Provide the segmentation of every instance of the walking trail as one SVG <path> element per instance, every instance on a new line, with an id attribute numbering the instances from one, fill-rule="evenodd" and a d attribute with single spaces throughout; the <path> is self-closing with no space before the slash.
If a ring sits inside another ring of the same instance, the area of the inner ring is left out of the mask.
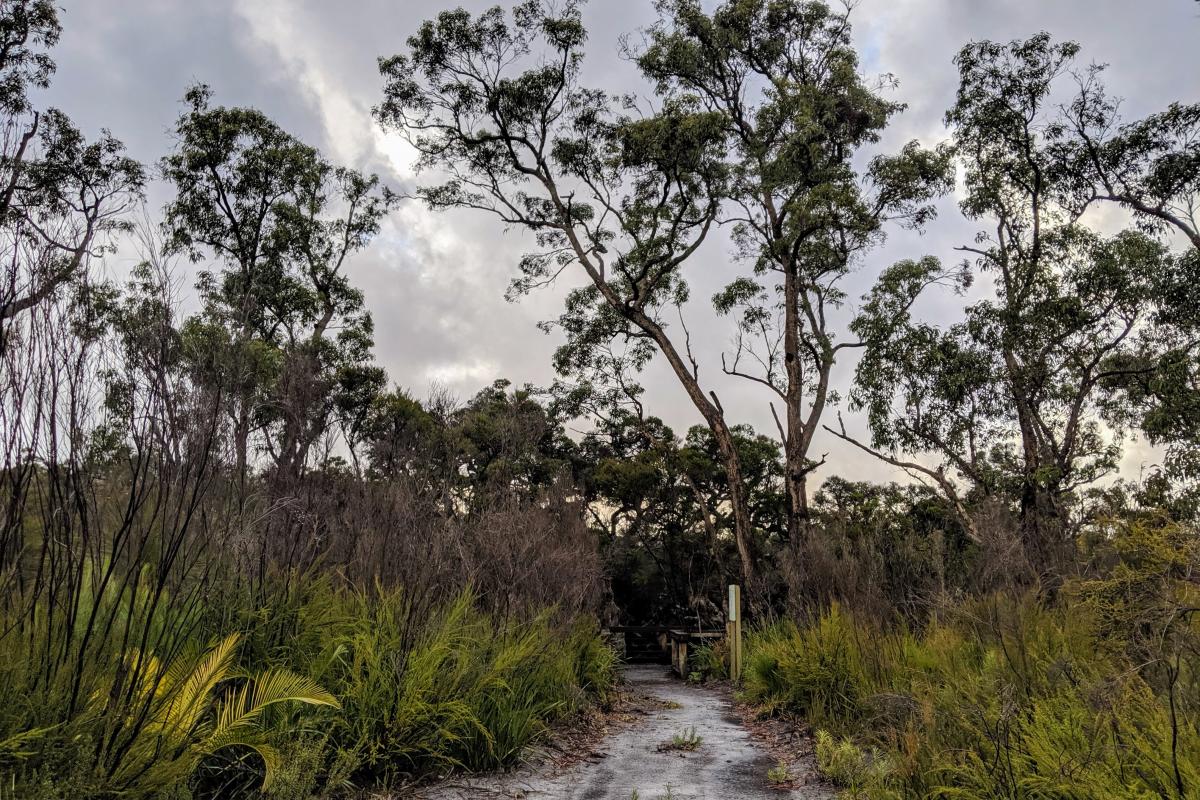
<path id="1" fill-rule="evenodd" d="M 625 672 L 629 691 L 657 700 L 645 718 L 598 743 L 589 759 L 559 770 L 534 769 L 496 778 L 472 779 L 422 796 L 430 800 L 465 800 L 477 798 L 536 798 L 546 800 L 792 800 L 832 800 L 834 792 L 817 779 L 810 760 L 788 764 L 798 788 L 778 788 L 771 786 L 767 773 L 778 762 L 751 735 L 733 709 L 726 693 L 687 684 L 672 677 L 665 666 L 630 666 Z M 693 751 L 669 748 L 672 738 L 692 729 L 703 739 Z"/>

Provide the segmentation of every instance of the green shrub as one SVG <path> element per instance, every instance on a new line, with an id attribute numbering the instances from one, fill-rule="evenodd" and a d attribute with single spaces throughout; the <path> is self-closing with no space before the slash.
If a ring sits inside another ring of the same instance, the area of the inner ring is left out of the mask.
<path id="1" fill-rule="evenodd" d="M 319 648 L 305 648 L 311 669 L 341 697 L 345 711 L 336 724 L 339 741 L 360 756 L 359 778 L 386 784 L 457 769 L 482 770 L 510 765 L 529 743 L 541 737 L 550 723 L 590 701 L 605 699 L 615 680 L 615 654 L 601 643 L 594 623 L 563 632 L 546 614 L 527 621 L 501 620 L 478 610 L 470 592 L 437 610 L 416 629 L 411 607 L 402 592 L 346 595 L 344 613 L 325 615 L 325 643 Z"/>
<path id="2" fill-rule="evenodd" d="M 1137 526 L 1115 531 L 1103 547 L 1107 565 L 1087 579 L 1068 583 L 1055 605 L 1048 606 L 1035 596 L 997 596 L 948 604 L 921 631 L 883 630 L 834 608 L 805 627 L 784 623 L 750 635 L 747 641 L 745 694 L 768 709 L 796 711 L 828 730 L 817 743 L 821 768 L 856 798 L 1069 798 L 1073 800 L 1200 797 L 1200 626 L 1192 609 L 1200 606 L 1193 581 L 1195 536 L 1181 537 L 1177 529 Z"/>
<path id="3" fill-rule="evenodd" d="M 825 777 L 844 790 L 839 794 L 839 800 L 862 800 L 880 798 L 891 798 L 897 796 L 888 787 L 892 769 L 887 756 L 878 750 L 865 751 L 857 746 L 848 738 L 836 739 L 826 730 L 819 730 L 816 735 L 815 752 L 818 768 Z"/>
<path id="4" fill-rule="evenodd" d="M 693 652 L 690 657 L 694 671 L 700 675 L 701 680 L 720 680 L 728 677 L 728 643 L 723 639 L 713 643 L 700 645 Z"/>
<path id="5" fill-rule="evenodd" d="M 618 653 L 603 640 L 597 621 L 593 619 L 586 619 L 578 622 L 575 626 L 568 644 L 568 650 L 575 654 L 575 681 L 580 689 L 593 697 L 603 708 L 608 706 L 618 679 Z"/>
<path id="6" fill-rule="evenodd" d="M 750 699 L 773 709 L 786 707 L 818 722 L 857 716 L 861 710 L 867 680 L 863 670 L 859 638 L 865 633 L 835 604 L 810 626 L 799 628 L 791 623 L 781 623 L 749 635 L 745 646 L 744 693 Z"/>
<path id="7" fill-rule="evenodd" d="M 333 796 L 350 785 L 350 778 L 359 763 L 356 753 L 338 748 L 328 733 L 307 733 L 297 736 L 289 732 L 285 741 L 278 742 L 280 761 L 274 781 L 263 793 L 264 800 L 319 800 Z"/>

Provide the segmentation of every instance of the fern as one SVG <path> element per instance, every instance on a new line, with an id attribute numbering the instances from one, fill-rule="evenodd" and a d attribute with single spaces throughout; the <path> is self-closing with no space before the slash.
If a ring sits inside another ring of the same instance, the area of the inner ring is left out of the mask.
<path id="1" fill-rule="evenodd" d="M 191 773 L 202 758 L 232 747 L 248 748 L 259 755 L 265 767 L 264 788 L 269 787 L 279 763 L 278 752 L 267 743 L 263 718 L 268 709 L 278 704 L 289 703 L 340 708 L 338 700 L 311 679 L 279 668 L 239 677 L 232 669 L 241 634 L 232 634 L 196 657 L 181 656 L 166 667 L 149 703 L 149 722 L 137 732 L 111 781 L 128 793 L 172 783 Z"/>

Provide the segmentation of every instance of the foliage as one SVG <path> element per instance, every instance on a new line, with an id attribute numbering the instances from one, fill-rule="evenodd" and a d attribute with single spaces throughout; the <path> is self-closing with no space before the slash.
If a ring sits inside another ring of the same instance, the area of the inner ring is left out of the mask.
<path id="1" fill-rule="evenodd" d="M 852 406 L 867 412 L 874 452 L 884 460 L 932 480 L 953 503 L 976 541 L 983 542 L 950 475 L 965 483 L 975 500 L 1016 506 L 1023 549 L 1033 577 L 1052 590 L 1073 556 L 1073 511 L 1079 491 L 1114 471 L 1131 423 L 1140 425 L 1154 440 L 1174 445 L 1168 462 L 1177 479 L 1189 473 L 1196 355 L 1193 288 L 1196 250 L 1171 252 L 1162 231 L 1182 232 L 1192 245 L 1200 245 L 1186 208 L 1194 208 L 1195 182 L 1187 167 L 1195 158 L 1196 108 L 1177 106 L 1139 122 L 1119 126 L 1117 103 L 1104 95 L 1097 66 L 1081 72 L 1074 67 L 1080 46 L 1042 34 L 1009 43 L 982 41 L 966 45 L 956 58 L 960 80 L 956 100 L 946 116 L 964 177 L 963 216 L 982 225 L 974 241 L 960 246 L 966 268 L 990 282 L 988 295 L 965 306 L 962 320 L 946 327 L 910 319 L 906 308 L 898 321 L 869 301 L 852 326 L 869 343 L 856 375 Z M 1081 214 L 1090 204 L 1117 201 L 1134 213 L 1130 226 L 1110 236 L 1094 230 Z M 1065 106 L 1055 100 L 1058 85 L 1078 77 L 1077 100 Z M 922 454 L 936 463 L 900 459 L 899 453 Z"/>
<path id="2" fill-rule="evenodd" d="M 871 798 L 887 798 L 897 796 L 888 792 L 886 785 L 890 772 L 888 758 L 875 749 L 866 753 L 848 738 L 836 739 L 826 730 L 818 730 L 815 741 L 815 753 L 818 767 L 824 776 L 843 789 L 838 795 L 841 800 L 867 800 Z"/>
<path id="3" fill-rule="evenodd" d="M 729 488 L 718 445 L 707 426 L 693 426 L 681 440 L 660 420 L 618 409 L 585 435 L 577 452 L 577 476 L 589 503 L 592 525 L 605 543 L 614 599 L 626 619 L 636 623 L 673 619 L 708 628 L 723 624 L 719 603 L 723 592 L 736 575 L 728 566 L 736 555 L 735 544 L 724 535 L 733 525 L 725 499 Z M 731 431 L 747 483 L 747 504 L 756 529 L 758 551 L 765 556 L 778 552 L 783 541 L 782 507 L 784 502 L 779 444 L 743 425 Z M 764 564 L 764 581 L 777 588 L 781 579 Z"/>
<path id="4" fill-rule="evenodd" d="M 728 643 L 722 638 L 719 642 L 702 644 L 689 653 L 689 657 L 696 674 L 700 676 L 700 680 L 721 680 L 729 677 L 729 650 Z"/>
<path id="5" fill-rule="evenodd" d="M 336 724 L 341 741 L 352 745 L 360 757 L 359 774 L 387 784 L 457 768 L 477 770 L 509 765 L 527 744 L 542 735 L 549 723 L 580 708 L 590 692 L 603 697 L 613 683 L 612 656 L 585 627 L 573 634 L 557 632 L 544 615 L 524 623 L 496 619 L 478 611 L 469 593 L 440 609 L 419 631 L 411 631 L 411 607 L 403 592 L 383 592 L 375 596 L 345 595 L 320 629 L 321 637 L 311 655 L 316 673 L 341 696 L 346 712 Z"/>
<path id="6" fill-rule="evenodd" d="M 813 532 L 803 549 L 806 583 L 793 592 L 793 606 L 803 599 L 822 604 L 839 601 L 861 613 L 884 621 L 898 615 L 911 620 L 922 620 L 936 600 L 949 592 L 993 585 L 984 571 L 991 566 L 988 555 L 970 536 L 952 506 L 935 491 L 917 485 L 875 484 L 830 476 L 813 498 Z"/>
<path id="7" fill-rule="evenodd" d="M 453 768 L 484 769 L 509 765 L 556 720 L 606 698 L 615 681 L 615 654 L 600 642 L 595 628 L 584 623 L 563 630 L 546 613 L 525 622 L 495 617 L 479 610 L 469 593 L 437 609 L 427 623 L 415 618 L 403 591 L 354 592 L 323 585 L 310 592 L 289 622 L 263 610 L 245 634 L 231 633 L 210 649 L 190 641 L 186 651 L 165 664 L 149 653 L 127 652 L 109 676 L 96 676 L 91 702 L 76 717 L 35 729 L 9 711 L 0 730 L 0 754 L 9 780 L 33 793 L 39 784 L 65 791 L 73 774 L 78 795 L 89 797 L 116 791 L 131 797 L 150 797 L 173 787 L 189 786 L 196 796 L 245 796 L 259 785 L 266 797 L 301 798 L 333 796 L 350 780 L 385 785 L 421 778 Z M 114 719 L 110 707 L 122 672 L 138 661 L 150 662 L 132 692 L 145 720 Z M 104 769 L 67 768 L 95 739 L 116 742 L 122 750 Z M 285 708 L 293 704 L 328 707 L 318 726 Z M 293 627 L 285 643 L 264 649 L 281 623 Z M 57 699 L 51 685 L 24 711 Z M 234 666 L 240 643 L 246 667 Z M 259 761 L 247 763 L 244 753 L 253 751 Z"/>
<path id="8" fill-rule="evenodd" d="M 678 733 L 674 734 L 670 740 L 659 745 L 658 749 L 661 751 L 685 751 L 689 752 L 698 749 L 703 742 L 703 737 L 698 734 L 694 726 L 683 729 Z"/>
<path id="9" fill-rule="evenodd" d="M 756 633 L 747 643 L 746 695 L 768 707 L 795 710 L 828 730 L 818 745 L 823 768 L 855 797 L 1186 797 L 1199 787 L 1200 654 L 1194 609 L 1194 533 L 1173 525 L 1121 525 L 1095 553 L 1097 576 L 1067 585 L 1070 601 L 1049 609 L 1032 597 L 1017 599 L 996 596 L 946 607 L 920 631 L 884 630 L 835 608 L 806 625 L 777 627 Z"/>
<path id="10" fill-rule="evenodd" d="M 318 800 L 337 795 L 350 786 L 350 778 L 358 763 L 357 753 L 335 747 L 328 733 L 308 733 L 297 736 L 289 730 L 284 742 L 279 745 L 279 762 L 274 779 L 269 787 L 264 787 L 262 794 L 269 800 Z"/>
<path id="11" fill-rule="evenodd" d="M 241 636 L 232 633 L 208 650 L 180 656 L 162 668 L 149 670 L 154 680 L 131 688 L 148 719 L 133 741 L 125 742 L 127 752 L 116 769 L 105 781 L 128 795 L 150 795 L 160 788 L 185 781 L 202 759 L 227 748 L 246 748 L 254 751 L 264 764 L 263 788 L 268 790 L 282 761 L 277 750 L 265 741 L 264 719 L 276 704 L 292 703 L 339 708 L 338 700 L 311 679 L 284 669 L 268 669 L 242 678 L 239 685 L 232 686 L 234 657 Z M 135 651 L 124 656 L 126 662 L 155 658 Z M 103 708 L 96 708 L 97 715 L 104 716 Z M 104 702 L 100 696 L 94 702 Z"/>
<path id="12" fill-rule="evenodd" d="M 57 43 L 62 32 L 57 7 L 49 0 L 11 0 L 0 7 L 0 187 L 0 251 L 4 265 L 0 270 L 0 355 L 4 352 L 15 321 L 83 279 L 94 256 L 112 247 L 112 236 L 130 230 L 127 215 L 141 198 L 146 176 L 141 164 L 126 156 L 123 144 L 106 130 L 90 144 L 66 114 L 56 109 L 36 110 L 30 96 L 48 87 L 56 66 L 48 51 Z"/>
<path id="13" fill-rule="evenodd" d="M 786 621 L 751 633 L 746 638 L 745 666 L 742 678 L 747 696 L 771 708 L 787 708 L 802 714 L 815 722 L 860 714 L 867 694 L 867 685 L 858 630 L 850 616 L 835 604 L 810 625 L 800 627 Z"/>

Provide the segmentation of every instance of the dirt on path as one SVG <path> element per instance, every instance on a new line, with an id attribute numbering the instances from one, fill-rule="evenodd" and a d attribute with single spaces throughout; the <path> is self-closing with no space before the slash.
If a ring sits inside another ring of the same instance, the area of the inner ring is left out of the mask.
<path id="1" fill-rule="evenodd" d="M 792 779 L 790 788 L 772 787 L 767 772 L 779 763 L 747 729 L 732 707 L 727 692 L 687 684 L 673 677 L 665 666 L 630 666 L 625 673 L 629 691 L 651 699 L 643 718 L 599 742 L 587 759 L 563 768 L 531 768 L 506 776 L 465 780 L 419 795 L 427 800 L 472 800 L 476 798 L 536 798 L 544 800 L 792 800 L 832 800 L 834 792 L 818 780 L 809 757 L 794 759 L 787 766 Z M 675 737 L 685 738 L 692 729 L 701 740 L 692 750 L 672 746 Z"/>

